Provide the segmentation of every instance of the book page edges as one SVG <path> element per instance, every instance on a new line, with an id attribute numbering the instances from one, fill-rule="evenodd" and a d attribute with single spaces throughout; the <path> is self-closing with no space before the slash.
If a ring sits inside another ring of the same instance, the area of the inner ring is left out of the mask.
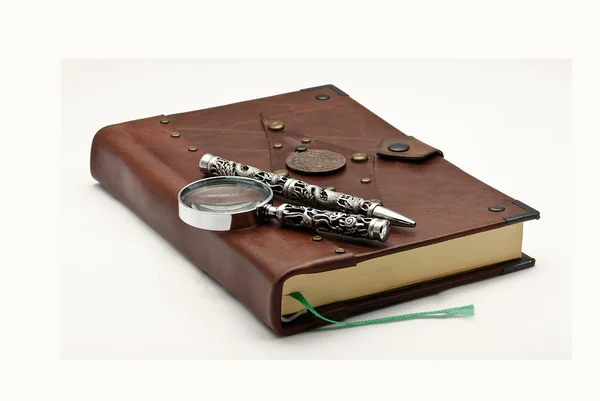
<path id="1" fill-rule="evenodd" d="M 293 292 L 300 292 L 314 307 L 362 297 L 379 293 L 426 281 L 432 280 L 521 257 L 523 230 L 523 223 L 512 225 L 434 244 L 372 259 L 359 263 L 355 266 L 318 273 L 296 275 L 289 278 L 283 283 L 282 315 L 294 313 L 304 309 L 302 305 L 287 295 Z"/>

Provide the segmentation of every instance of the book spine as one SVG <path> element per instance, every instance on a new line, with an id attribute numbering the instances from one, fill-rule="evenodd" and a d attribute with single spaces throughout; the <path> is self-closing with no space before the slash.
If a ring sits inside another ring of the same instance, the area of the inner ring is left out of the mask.
<path id="1" fill-rule="evenodd" d="M 173 151 L 182 153 L 163 158 L 156 155 L 164 154 L 164 149 L 173 145 L 168 143 L 172 129 L 158 123 L 161 116 L 109 126 L 98 131 L 92 142 L 90 165 L 92 176 L 120 201 L 145 221 L 185 256 L 225 287 L 257 314 L 268 325 L 279 332 L 282 326 L 272 312 L 274 284 L 262 270 L 246 257 L 243 249 L 232 248 L 225 234 L 196 229 L 185 224 L 178 217 L 177 193 L 185 184 L 199 179 L 197 165 L 198 155 L 187 151 L 187 145 L 181 141 L 182 152 L 177 146 Z"/>

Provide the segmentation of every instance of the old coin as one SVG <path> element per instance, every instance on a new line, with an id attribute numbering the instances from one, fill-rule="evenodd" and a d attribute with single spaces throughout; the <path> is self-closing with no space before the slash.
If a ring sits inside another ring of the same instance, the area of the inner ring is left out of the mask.
<path id="1" fill-rule="evenodd" d="M 339 171 L 345 167 L 346 161 L 345 157 L 338 153 L 332 151 L 321 149 L 308 149 L 303 152 L 294 152 L 286 159 L 286 166 L 292 171 L 309 175 L 324 174 L 328 174 Z"/>

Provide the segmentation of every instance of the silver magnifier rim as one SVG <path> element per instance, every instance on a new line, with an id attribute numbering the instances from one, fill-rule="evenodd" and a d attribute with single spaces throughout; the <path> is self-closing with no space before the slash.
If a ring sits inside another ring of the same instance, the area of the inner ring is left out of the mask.
<path id="1" fill-rule="evenodd" d="M 229 176 L 219 176 L 206 178 L 192 182 L 181 189 L 178 194 L 179 214 L 180 219 L 190 226 L 201 229 L 215 231 L 225 231 L 242 229 L 255 227 L 261 223 L 261 215 L 264 206 L 271 203 L 273 196 L 273 192 L 269 186 L 262 182 L 245 177 Z M 208 181 L 213 182 L 226 182 L 245 183 L 251 186 L 257 187 L 266 191 L 268 195 L 266 199 L 253 208 L 243 211 L 231 213 L 215 213 L 197 210 L 190 207 L 183 202 L 183 197 L 190 192 L 199 188 L 206 186 Z"/>

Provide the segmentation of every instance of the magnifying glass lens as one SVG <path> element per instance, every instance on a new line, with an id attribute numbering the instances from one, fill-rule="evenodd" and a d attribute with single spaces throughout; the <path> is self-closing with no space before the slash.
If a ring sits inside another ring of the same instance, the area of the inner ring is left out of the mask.
<path id="1" fill-rule="evenodd" d="M 264 184 L 260 185 L 237 179 L 215 181 L 207 180 L 201 185 L 191 189 L 181 196 L 181 200 L 186 206 L 199 211 L 214 213 L 232 214 L 256 209 L 263 202 L 271 197 L 271 194 L 264 188 Z"/>

